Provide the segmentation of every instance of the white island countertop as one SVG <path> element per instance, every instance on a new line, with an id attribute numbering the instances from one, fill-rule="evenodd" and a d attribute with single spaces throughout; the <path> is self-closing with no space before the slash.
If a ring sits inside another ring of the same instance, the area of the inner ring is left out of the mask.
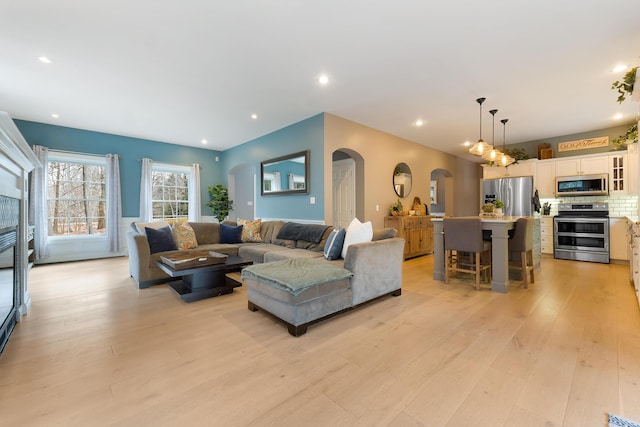
<path id="1" fill-rule="evenodd" d="M 520 218 L 528 218 L 530 217 L 514 216 L 502 216 L 482 215 L 477 216 L 467 216 L 449 217 L 452 218 L 457 218 L 455 219 L 464 218 L 480 218 L 482 222 L 503 223 L 512 223 L 516 221 Z M 438 217 L 436 218 L 431 218 L 431 222 L 442 222 L 445 217 Z"/>

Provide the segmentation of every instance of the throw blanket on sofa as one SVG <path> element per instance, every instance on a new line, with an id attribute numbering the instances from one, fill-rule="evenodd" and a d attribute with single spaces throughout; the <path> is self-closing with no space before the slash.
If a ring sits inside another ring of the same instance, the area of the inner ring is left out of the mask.
<path id="1" fill-rule="evenodd" d="M 324 233 L 330 226 L 317 224 L 303 224 L 288 222 L 282 226 L 277 235 L 277 239 L 290 240 L 302 240 L 310 242 L 319 243 L 321 240 Z"/>
<path id="2" fill-rule="evenodd" d="M 241 275 L 242 279 L 249 278 L 262 281 L 278 288 L 291 292 L 294 296 L 313 286 L 337 280 L 346 279 L 352 277 L 353 273 L 346 269 L 338 266 L 326 263 L 314 261 L 307 259 L 288 259 L 285 260 L 261 264 L 255 264 L 243 269 Z"/>

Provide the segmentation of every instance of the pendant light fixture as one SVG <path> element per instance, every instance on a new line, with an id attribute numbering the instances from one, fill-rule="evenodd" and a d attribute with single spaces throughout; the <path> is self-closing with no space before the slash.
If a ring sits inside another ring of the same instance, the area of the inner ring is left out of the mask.
<path id="1" fill-rule="evenodd" d="M 487 161 L 494 162 L 498 160 L 501 155 L 500 151 L 495 149 L 495 115 L 498 111 L 497 109 L 493 109 L 489 111 L 492 116 L 492 144 L 490 148 L 490 151 L 485 153 L 482 157 Z"/>
<path id="2" fill-rule="evenodd" d="M 475 100 L 480 106 L 480 133 L 478 142 L 473 145 L 469 150 L 469 153 L 476 155 L 481 156 L 488 151 L 490 147 L 482 138 L 482 105 L 486 98 L 482 97 Z"/>
<path id="3" fill-rule="evenodd" d="M 515 162 L 515 160 L 510 156 L 505 153 L 506 149 L 506 123 L 510 120 L 508 119 L 501 119 L 501 123 L 503 124 L 503 150 L 500 162 L 501 165 L 506 167 Z"/>

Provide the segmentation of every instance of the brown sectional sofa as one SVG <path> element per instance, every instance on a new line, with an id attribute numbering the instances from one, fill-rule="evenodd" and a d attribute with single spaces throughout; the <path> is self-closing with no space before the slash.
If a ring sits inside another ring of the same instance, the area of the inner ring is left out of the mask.
<path id="1" fill-rule="evenodd" d="M 318 243 L 301 239 L 293 240 L 277 239 L 278 234 L 285 221 L 265 221 L 260 225 L 261 243 L 220 243 L 220 223 L 189 222 L 195 233 L 198 245 L 190 250 L 208 250 L 240 256 L 257 264 L 270 263 L 274 266 L 299 264 L 311 270 L 327 270 L 321 264 L 330 264 L 338 267 L 350 276 L 349 278 L 316 285 L 295 296 L 275 287 L 259 277 L 242 275 L 244 283 L 247 287 L 248 307 L 253 311 L 260 309 L 273 315 L 286 323 L 291 334 L 297 336 L 304 334 L 308 326 L 333 315 L 356 307 L 385 295 L 401 296 L 404 239 L 395 238 L 396 230 L 391 228 L 374 230 L 372 241 L 349 245 L 345 259 L 327 261 L 323 255 L 324 246 L 333 227 L 327 227 Z M 140 288 L 166 282 L 171 279 L 156 266 L 160 256 L 181 252 L 177 251 L 162 252 L 151 254 L 146 235 L 135 227 L 128 235 L 130 273 Z M 321 263 L 316 269 L 314 263 Z"/>
<path id="2" fill-rule="evenodd" d="M 323 251 L 327 238 L 333 227 L 329 226 L 325 231 L 319 243 L 302 240 L 285 240 L 276 238 L 285 221 L 263 221 L 260 228 L 262 243 L 220 243 L 220 224 L 211 222 L 188 222 L 194 231 L 199 245 L 191 250 L 208 250 L 231 255 L 236 255 L 257 263 L 269 262 L 293 258 L 315 258 L 320 261 L 341 264 L 345 264 L 345 260 L 325 261 Z M 151 253 L 148 241 L 144 231 L 144 226 L 152 226 L 156 228 L 169 225 L 160 221 L 152 223 L 132 223 L 132 230 L 127 233 L 127 238 L 129 257 L 130 274 L 140 289 L 172 280 L 157 265 L 160 256 L 184 252 L 180 250 L 165 252 Z M 374 242 L 392 239 L 396 234 L 394 229 L 381 229 L 374 231 Z M 391 242 L 382 242 L 377 245 L 387 245 Z M 236 225 L 232 222 L 226 223 L 230 225 Z M 369 266 L 364 268 L 375 268 L 375 266 Z M 363 266 L 367 262 L 363 260 Z"/>

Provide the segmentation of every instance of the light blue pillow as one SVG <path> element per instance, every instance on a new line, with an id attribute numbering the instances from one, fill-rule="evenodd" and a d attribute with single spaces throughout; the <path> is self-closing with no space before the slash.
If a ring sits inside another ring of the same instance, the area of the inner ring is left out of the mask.
<path id="1" fill-rule="evenodd" d="M 324 257 L 328 260 L 335 260 L 340 259 L 343 245 L 346 233 L 345 229 L 341 228 L 337 228 L 332 231 L 329 235 L 323 251 Z"/>

